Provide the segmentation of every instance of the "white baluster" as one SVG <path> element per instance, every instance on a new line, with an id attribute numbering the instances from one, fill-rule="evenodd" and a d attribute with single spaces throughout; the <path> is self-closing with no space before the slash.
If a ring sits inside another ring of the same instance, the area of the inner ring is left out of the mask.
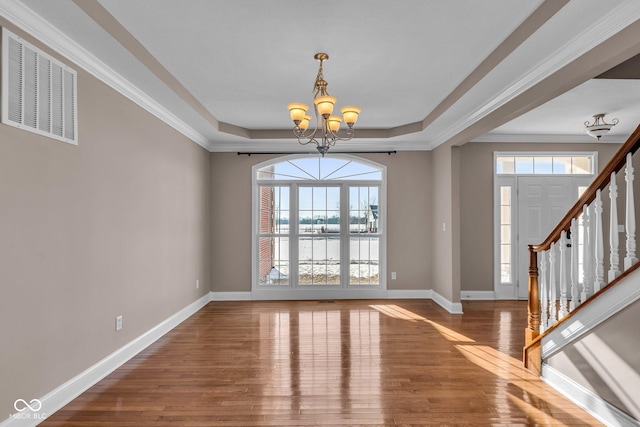
<path id="1" fill-rule="evenodd" d="M 571 269 L 570 267 L 571 279 L 571 300 L 569 310 L 572 311 L 579 305 L 579 275 L 578 271 L 579 263 L 579 238 L 577 221 L 574 217 L 571 222 L 570 235 L 571 233 L 571 257 L 570 261 Z"/>
<path id="2" fill-rule="evenodd" d="M 556 254 L 555 248 L 556 244 L 552 242 L 549 252 L 549 326 L 553 326 L 557 320 L 557 313 L 556 280 Z"/>
<path id="3" fill-rule="evenodd" d="M 583 288 L 580 301 L 583 302 L 587 300 L 592 294 L 592 286 L 591 288 L 592 280 L 591 270 L 592 264 L 592 243 L 591 228 L 590 207 L 585 204 L 583 207 L 583 234 L 584 238 L 583 249 Z"/>
<path id="4" fill-rule="evenodd" d="M 558 242 L 560 254 L 559 271 L 560 304 L 559 309 L 558 316 L 558 320 L 562 319 L 567 313 L 567 258 L 566 260 L 567 252 L 566 233 L 563 231 L 560 238 Z"/>
<path id="5" fill-rule="evenodd" d="M 550 251 L 542 251 L 540 255 L 539 280 L 540 292 L 539 292 L 541 303 L 541 332 L 547 329 L 549 325 L 549 313 L 547 275 L 547 253 Z"/>
<path id="6" fill-rule="evenodd" d="M 594 293 L 599 291 L 604 285 L 604 259 L 603 239 L 602 216 L 603 207 L 602 207 L 601 190 L 597 190 L 594 206 L 595 218 L 595 261 Z"/>
<path id="7" fill-rule="evenodd" d="M 626 255 L 624 259 L 624 269 L 626 270 L 638 261 L 636 254 L 636 245 L 635 234 L 636 228 L 634 194 L 633 188 L 634 174 L 634 169 L 632 163 L 632 156 L 629 152 L 626 159 L 625 179 L 626 183 L 626 213 L 625 218 L 626 240 Z"/>
<path id="8" fill-rule="evenodd" d="M 616 179 L 616 172 L 611 172 L 611 180 L 609 189 L 610 201 L 610 249 L 610 268 L 608 272 L 608 281 L 609 283 L 619 276 L 621 274 L 619 264 L 619 243 L 618 226 L 617 203 L 617 197 L 618 195 Z"/>

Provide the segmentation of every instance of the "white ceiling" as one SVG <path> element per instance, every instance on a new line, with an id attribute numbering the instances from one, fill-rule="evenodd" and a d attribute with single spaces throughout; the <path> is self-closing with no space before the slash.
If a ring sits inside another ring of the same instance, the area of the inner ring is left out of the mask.
<path id="1" fill-rule="evenodd" d="M 338 98 L 338 105 L 358 105 L 363 109 L 356 127 L 356 139 L 341 146 L 349 150 L 430 150 L 443 143 L 459 144 L 471 141 L 594 142 L 582 132 L 583 122 L 600 112 L 621 121 L 602 141 L 623 142 L 640 122 L 640 79 L 591 79 L 640 52 L 640 3 L 636 0 L 364 0 L 311 2 L 287 0 L 1 0 L 0 14 L 141 104 L 210 151 L 309 151 L 294 141 L 286 104 L 296 101 L 311 104 L 313 84 L 318 64 L 312 57 L 318 51 L 331 55 L 323 69 L 330 93 Z"/>

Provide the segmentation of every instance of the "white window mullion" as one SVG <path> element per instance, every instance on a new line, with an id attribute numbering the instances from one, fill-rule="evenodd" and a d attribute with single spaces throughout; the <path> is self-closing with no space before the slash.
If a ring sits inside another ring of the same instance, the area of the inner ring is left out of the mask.
<path id="1" fill-rule="evenodd" d="M 341 270 L 341 283 L 343 288 L 349 288 L 350 268 L 350 243 L 349 220 L 349 185 L 346 183 L 342 183 L 340 191 L 340 228 L 341 250 L 341 257 L 340 262 L 343 267 Z"/>
<path id="2" fill-rule="evenodd" d="M 299 283 L 299 249 L 298 245 L 299 239 L 299 218 L 298 191 L 299 191 L 297 183 L 292 183 L 290 193 L 290 222 L 289 226 L 290 232 L 290 240 L 289 244 L 290 258 L 290 286 L 294 289 L 298 287 Z"/>

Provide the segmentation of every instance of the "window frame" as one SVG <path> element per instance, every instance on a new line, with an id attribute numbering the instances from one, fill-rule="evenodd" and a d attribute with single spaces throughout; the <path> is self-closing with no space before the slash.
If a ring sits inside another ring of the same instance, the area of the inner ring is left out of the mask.
<path id="1" fill-rule="evenodd" d="M 273 179 L 258 179 L 258 170 L 282 162 L 312 157 L 307 154 L 296 154 L 274 158 L 252 166 L 252 282 L 252 297 L 258 299 L 283 298 L 314 298 L 331 292 L 331 298 L 376 297 L 386 297 L 386 167 L 373 161 L 350 155 L 334 155 L 330 158 L 359 163 L 377 169 L 381 176 L 381 180 L 347 179 L 329 180 Z M 298 264 L 298 242 L 301 235 L 308 235 L 299 231 L 299 206 L 298 199 L 299 187 L 340 187 L 340 215 L 341 219 L 340 242 L 341 265 L 339 285 L 299 285 L 298 280 L 299 271 Z M 290 271 L 289 284 L 285 286 L 275 286 L 260 284 L 259 259 L 259 238 L 262 236 L 259 231 L 260 186 L 288 186 L 290 195 L 289 208 L 289 235 Z M 350 242 L 352 237 L 362 237 L 357 233 L 351 233 L 349 226 L 350 215 L 349 198 L 349 189 L 353 187 L 378 187 L 378 230 L 374 233 L 365 233 L 370 237 L 379 238 L 378 268 L 379 284 L 369 284 L 349 283 L 349 268 L 342 263 L 346 261 L 350 266 Z"/>
<path id="2" fill-rule="evenodd" d="M 494 257 L 493 261 L 494 295 L 495 299 L 503 299 L 507 289 L 515 288 L 519 273 L 517 264 L 519 256 L 518 251 L 524 249 L 517 246 L 520 244 L 517 229 L 519 225 L 517 221 L 518 213 L 517 209 L 518 191 L 518 177 L 559 177 L 594 178 L 598 172 L 598 151 L 510 151 L 506 152 L 493 151 L 493 186 L 494 190 L 493 201 L 493 218 L 494 222 L 493 237 L 493 249 Z M 516 173 L 514 167 L 514 173 L 498 173 L 498 166 L 497 162 L 499 157 L 587 157 L 591 158 L 591 174 L 570 173 L 566 174 L 542 173 Z M 511 282 L 502 282 L 501 273 L 501 227 L 500 204 L 500 188 L 506 186 L 511 187 L 511 227 L 510 234 L 511 240 L 510 261 Z"/>

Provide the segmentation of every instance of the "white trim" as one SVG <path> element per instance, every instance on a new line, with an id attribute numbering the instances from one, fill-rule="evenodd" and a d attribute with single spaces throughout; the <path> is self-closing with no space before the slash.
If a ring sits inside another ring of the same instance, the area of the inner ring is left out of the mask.
<path id="1" fill-rule="evenodd" d="M 577 340 L 606 320 L 623 309 L 640 299 L 640 269 L 632 272 L 624 279 L 592 301 L 585 307 L 575 313 L 567 320 L 551 331 L 542 338 L 542 347 L 541 352 L 542 360 L 546 360 L 565 346 Z"/>
<path id="2" fill-rule="evenodd" d="M 212 291 L 209 293 L 211 301 L 247 301 L 251 300 L 251 292 L 218 292 Z"/>
<path id="3" fill-rule="evenodd" d="M 453 302 L 447 299 L 434 290 L 432 290 L 432 295 L 431 299 L 451 314 L 463 314 L 462 305 L 460 302 Z"/>
<path id="4" fill-rule="evenodd" d="M 84 69 L 89 73 L 161 120 L 188 138 L 209 151 L 213 149 L 213 144 L 204 136 L 175 115 L 88 51 L 17 0 L 3 0 L 0 4 L 0 15 L 5 18 L 24 31 L 38 39 L 52 49 Z"/>
<path id="5" fill-rule="evenodd" d="M 103 359 L 82 372 L 39 399 L 42 404 L 42 412 L 50 415 L 57 411 L 98 382 L 121 366 L 205 306 L 210 300 L 210 295 L 206 294 L 157 325 L 115 351 Z M 35 413 L 25 411 L 21 414 L 30 415 L 29 419 L 9 418 L 0 423 L 0 427 L 11 427 L 34 426 L 43 420 L 33 420 Z"/>
<path id="6" fill-rule="evenodd" d="M 461 300 L 495 300 L 495 291 L 479 291 L 465 290 L 461 290 Z"/>
<path id="7" fill-rule="evenodd" d="M 332 300 L 355 299 L 386 299 L 386 291 L 378 288 L 369 288 L 355 289 L 351 288 L 327 289 L 320 289 L 316 288 L 304 289 L 299 288 L 295 289 L 258 289 L 251 292 L 251 296 L 253 300 L 324 300 L 328 299 Z"/>
<path id="8" fill-rule="evenodd" d="M 623 144 L 626 140 L 624 136 L 607 135 L 606 140 L 595 141 L 587 135 L 583 134 L 560 135 L 558 134 L 499 134 L 490 132 L 475 138 L 470 142 L 505 143 L 549 143 L 556 144 L 560 143 L 593 144 Z"/>
<path id="9" fill-rule="evenodd" d="M 598 156 L 599 152 L 597 150 L 591 151 L 550 151 L 493 151 L 493 165 L 494 175 L 499 177 L 522 176 L 527 176 L 546 177 L 544 176 L 561 177 L 565 176 L 574 177 L 594 177 L 597 175 L 598 167 Z M 497 157 L 572 157 L 590 157 L 591 159 L 592 172 L 589 174 L 575 174 L 571 173 L 565 174 L 555 174 L 519 173 L 518 172 L 498 174 L 497 169 Z"/>
<path id="10" fill-rule="evenodd" d="M 315 300 L 330 299 L 334 300 L 355 299 L 428 299 L 433 301 L 452 314 L 463 314 L 462 304 L 452 302 L 442 296 L 438 293 L 432 290 L 391 290 L 371 289 L 364 288 L 362 289 L 343 289 L 338 296 L 332 289 L 300 289 L 292 290 L 288 289 L 284 290 L 274 289 L 260 289 L 249 292 L 210 292 L 211 301 L 247 301 L 251 300 L 255 301 L 284 300 Z M 492 299 L 487 297 L 491 292 L 475 292 L 478 294 L 482 294 L 486 297 L 479 299 Z"/>
<path id="11" fill-rule="evenodd" d="M 515 176 L 499 175 L 495 174 L 495 167 L 496 157 L 494 151 L 494 170 L 493 225 L 494 237 L 493 241 L 494 263 L 493 269 L 494 283 L 493 291 L 495 299 L 516 299 L 517 269 L 515 259 L 516 254 L 517 238 L 516 233 L 514 233 L 514 221 L 516 217 L 517 197 L 517 181 Z M 501 270 L 501 238 L 500 234 L 501 228 L 501 204 L 500 189 L 502 186 L 511 188 L 511 199 L 510 203 L 511 213 L 511 283 L 502 283 Z"/>
<path id="12" fill-rule="evenodd" d="M 541 367 L 541 378 L 548 384 L 591 415 L 608 426 L 625 427 L 636 427 L 640 426 L 640 422 L 634 419 L 622 411 L 610 404 L 594 393 L 577 383 L 549 365 L 543 363 Z"/>
<path id="13" fill-rule="evenodd" d="M 251 300 L 255 301 L 282 300 L 315 300 L 330 299 L 334 300 L 355 299 L 428 299 L 433 301 L 452 314 L 463 314 L 461 303 L 454 303 L 432 290 L 384 290 L 378 289 L 365 288 L 361 289 L 343 289 L 338 296 L 333 289 L 298 289 L 292 290 L 288 289 L 284 290 L 274 289 L 260 289 L 249 292 L 210 292 L 211 301 L 247 301 Z M 487 295 L 492 292 L 486 292 Z"/>

